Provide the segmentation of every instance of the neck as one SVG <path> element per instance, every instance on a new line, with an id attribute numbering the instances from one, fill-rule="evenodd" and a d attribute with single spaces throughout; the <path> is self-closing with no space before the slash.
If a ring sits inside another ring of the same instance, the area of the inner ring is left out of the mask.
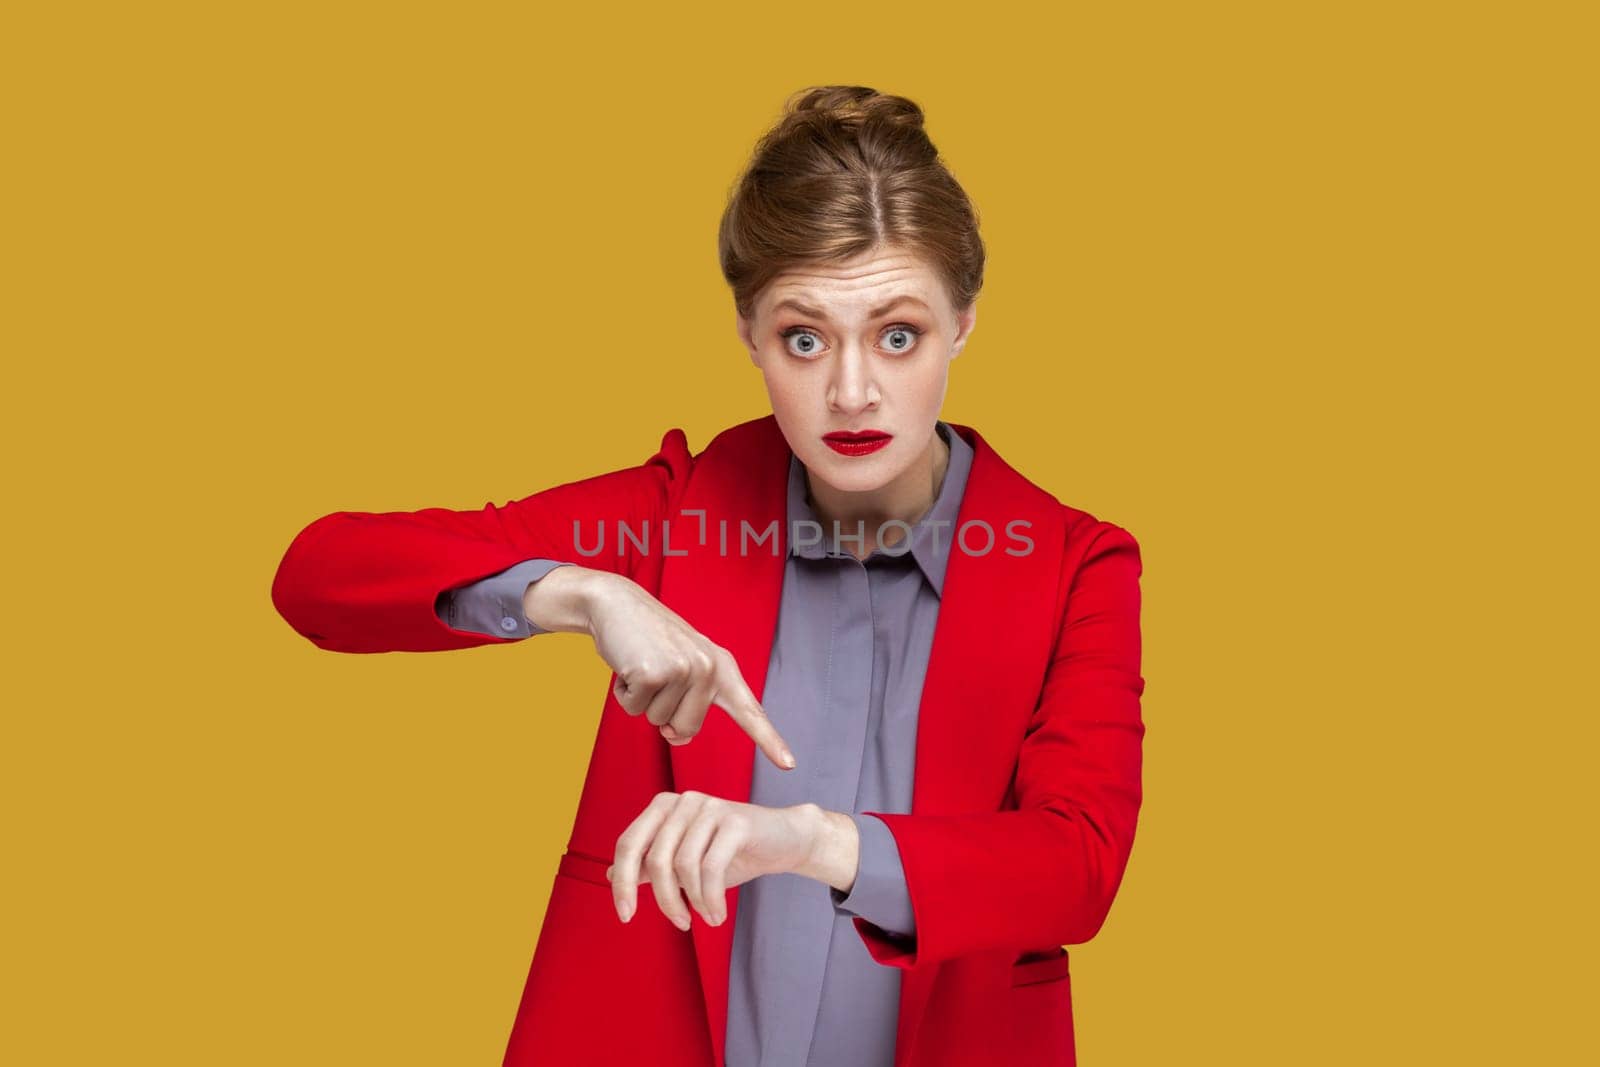
<path id="1" fill-rule="evenodd" d="M 864 542 L 840 541 L 858 558 L 864 558 L 880 546 L 892 547 L 907 536 L 907 530 L 897 525 L 884 528 L 882 540 L 878 538 L 879 528 L 891 520 L 899 519 L 907 527 L 914 527 L 933 506 L 948 467 L 950 448 L 935 429 L 921 456 L 895 481 L 871 492 L 849 492 L 838 490 L 815 478 L 807 469 L 808 499 L 823 528 L 825 541 L 831 541 L 836 521 L 841 535 L 854 536 L 858 531 L 865 533 Z"/>

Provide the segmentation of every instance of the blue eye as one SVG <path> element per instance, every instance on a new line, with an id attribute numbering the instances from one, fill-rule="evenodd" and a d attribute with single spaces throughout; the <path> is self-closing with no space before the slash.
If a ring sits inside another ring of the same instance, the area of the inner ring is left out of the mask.
<path id="1" fill-rule="evenodd" d="M 890 339 L 898 337 L 904 341 L 906 347 L 891 347 L 891 351 L 898 353 L 904 353 L 916 344 L 916 339 L 920 337 L 921 331 L 907 324 L 895 324 L 885 333 L 885 337 Z"/>
<path id="2" fill-rule="evenodd" d="M 784 341 L 786 347 L 791 354 L 807 358 L 815 356 L 820 350 L 820 340 L 815 333 L 802 327 L 792 327 L 783 331 L 780 335 Z M 804 347 L 798 350 L 789 343 L 792 339 L 798 339 L 804 343 Z"/>

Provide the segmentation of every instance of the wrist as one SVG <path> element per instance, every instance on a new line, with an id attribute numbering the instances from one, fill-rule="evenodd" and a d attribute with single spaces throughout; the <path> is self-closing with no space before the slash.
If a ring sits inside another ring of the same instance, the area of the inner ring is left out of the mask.
<path id="1" fill-rule="evenodd" d="M 571 564 L 553 568 L 545 576 L 529 584 L 523 595 L 523 612 L 530 623 L 550 632 L 593 632 L 593 616 L 600 580 L 610 576 L 605 572 Z"/>
<path id="2" fill-rule="evenodd" d="M 859 865 L 859 836 L 853 819 L 847 814 L 823 809 L 818 805 L 809 803 L 798 806 L 808 828 L 810 847 L 806 858 L 794 873 L 819 881 L 843 892 L 848 892 L 854 883 Z"/>

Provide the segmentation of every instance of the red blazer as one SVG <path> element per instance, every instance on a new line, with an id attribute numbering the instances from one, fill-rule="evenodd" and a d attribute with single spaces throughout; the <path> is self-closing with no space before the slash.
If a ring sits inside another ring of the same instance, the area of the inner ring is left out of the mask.
<path id="1" fill-rule="evenodd" d="M 1067 945 L 1089 941 L 1103 925 L 1128 861 L 1141 805 L 1140 549 L 1128 531 L 1063 504 L 1012 469 L 971 426 L 951 424 L 976 450 L 957 524 L 966 533 L 950 557 L 920 710 L 912 813 L 882 815 L 898 844 L 915 918 L 915 940 L 893 938 L 858 917 L 855 926 L 875 960 L 903 970 L 895 1067 L 1066 1066 L 1075 1062 Z M 477 511 L 337 512 L 310 523 L 290 544 L 274 579 L 272 602 L 293 628 L 323 649 L 345 652 L 434 651 L 496 643 L 504 639 L 451 629 L 434 615 L 435 596 L 533 557 L 568 559 L 630 576 L 734 656 L 754 694 L 762 696 L 784 576 L 787 443 L 771 415 L 727 428 L 692 456 L 682 429 L 670 429 L 648 461 Z M 562 857 L 505 1056 L 505 1064 L 637 1064 L 722 1067 L 730 958 L 739 889 L 729 891 L 728 921 L 713 928 L 694 916 L 690 937 L 673 928 L 644 891 L 631 924 L 618 921 L 605 875 L 618 836 L 657 792 L 691 790 L 748 801 L 757 749 L 729 717 L 714 708 L 696 739 L 678 748 L 621 709 L 608 688 L 568 850 Z M 588 548 L 605 522 L 605 550 L 590 559 L 575 555 L 574 519 Z M 741 521 L 750 529 L 749 548 L 738 552 Z M 616 519 L 626 522 L 635 539 L 616 537 Z M 777 541 L 755 542 L 775 522 Z"/>

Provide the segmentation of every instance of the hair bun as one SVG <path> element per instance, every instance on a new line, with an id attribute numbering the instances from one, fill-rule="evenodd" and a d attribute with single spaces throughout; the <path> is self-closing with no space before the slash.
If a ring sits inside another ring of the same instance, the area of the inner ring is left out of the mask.
<path id="1" fill-rule="evenodd" d="M 882 93 L 870 87 L 836 85 L 816 87 L 806 90 L 796 99 L 792 99 L 787 110 L 791 115 L 821 118 L 848 126 L 858 126 L 865 121 L 874 121 L 918 129 L 924 126 L 924 112 L 915 102 L 905 97 Z"/>
<path id="2" fill-rule="evenodd" d="M 718 258 L 740 316 L 751 318 L 758 298 L 776 276 L 799 265 L 846 261 L 879 246 L 899 246 L 914 253 L 937 274 L 955 308 L 969 308 L 982 288 L 985 252 L 975 207 L 940 156 L 925 127 L 923 109 L 911 99 L 856 85 L 824 85 L 791 92 L 779 120 L 760 137 L 743 172 L 731 190 L 718 229 Z"/>

